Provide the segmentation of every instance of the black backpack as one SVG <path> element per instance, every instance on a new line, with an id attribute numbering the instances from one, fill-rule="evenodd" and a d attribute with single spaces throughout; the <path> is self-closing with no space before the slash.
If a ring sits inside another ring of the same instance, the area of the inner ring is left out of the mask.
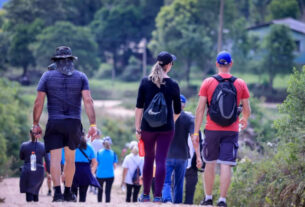
<path id="1" fill-rule="evenodd" d="M 162 92 L 158 92 L 153 98 L 147 109 L 144 112 L 143 118 L 146 120 L 150 127 L 160 127 L 166 124 L 167 122 L 167 114 L 168 114 L 166 102 L 164 96 Z"/>
<path id="2" fill-rule="evenodd" d="M 208 112 L 210 116 L 211 119 L 218 124 L 222 126 L 228 126 L 235 122 L 236 121 L 239 114 L 238 115 L 237 96 L 237 92 L 235 87 L 233 84 L 234 82 L 237 78 L 233 76 L 230 78 L 225 79 L 218 75 L 211 76 L 216 79 L 219 83 L 214 92 L 212 96 L 212 98 L 210 104 L 208 104 Z"/>
<path id="3" fill-rule="evenodd" d="M 141 172 L 139 167 L 138 166 L 134 172 L 132 179 L 133 184 L 136 185 L 140 185 L 140 180 Z"/>

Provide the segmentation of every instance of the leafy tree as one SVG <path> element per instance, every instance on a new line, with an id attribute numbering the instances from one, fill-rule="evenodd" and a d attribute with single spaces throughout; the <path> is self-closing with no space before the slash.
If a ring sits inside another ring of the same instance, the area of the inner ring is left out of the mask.
<path id="1" fill-rule="evenodd" d="M 273 0 L 252 0 L 251 3 L 251 16 L 253 20 L 252 20 L 254 24 L 260 24 L 265 23 L 266 18 L 268 14 L 268 6 L 271 2 Z"/>
<path id="2" fill-rule="evenodd" d="M 278 19 L 288 17 L 297 18 L 299 15 L 299 11 L 298 4 L 297 0 L 273 0 L 269 6 L 270 11 L 272 20 L 273 19 Z"/>
<path id="3" fill-rule="evenodd" d="M 65 12 L 63 4 L 65 2 L 61 0 L 44 1 L 46 0 L 10 0 L 3 6 L 6 11 L 6 16 L 9 21 L 9 27 L 15 28 L 14 27 L 19 24 L 30 24 L 36 20 L 37 18 L 42 19 L 46 27 L 47 26 L 53 24 L 57 21 L 65 19 Z"/>
<path id="4" fill-rule="evenodd" d="M 103 1 L 101 0 L 64 0 L 63 3 L 66 16 L 66 21 L 70 21 L 72 23 L 76 25 L 82 25 L 82 26 L 90 24 L 91 22 L 94 18 L 95 13 L 103 6 Z"/>
<path id="5" fill-rule="evenodd" d="M 38 67 L 45 69 L 50 62 L 50 58 L 54 55 L 55 48 L 59 46 L 64 45 L 71 47 L 73 54 L 79 58 L 79 61 L 76 62 L 76 67 L 80 70 L 85 72 L 90 75 L 93 71 L 98 69 L 99 65 L 97 50 L 98 48 L 93 36 L 88 28 L 82 27 L 78 27 L 68 22 L 58 22 L 53 26 L 47 27 L 38 35 L 36 43 L 32 45 L 33 50 L 35 58 L 37 62 Z"/>
<path id="6" fill-rule="evenodd" d="M 41 22 L 38 18 L 32 24 L 26 25 L 20 24 L 15 26 L 15 31 L 12 35 L 12 40 L 11 38 L 10 46 L 8 52 L 8 58 L 11 65 L 18 67 L 22 67 L 23 69 L 23 75 L 21 76 L 27 76 L 27 71 L 29 66 L 31 65 L 35 66 L 35 62 L 34 57 L 31 50 L 30 51 L 29 45 L 35 40 L 37 32 L 41 29 L 42 20 Z"/>
<path id="7" fill-rule="evenodd" d="M 118 4 L 108 8 L 103 8 L 99 10 L 95 16 L 95 18 L 91 25 L 92 30 L 95 35 L 97 43 L 98 43 L 100 52 L 103 56 L 107 54 L 107 52 L 111 54 L 113 62 L 113 78 L 115 77 L 119 67 L 118 64 L 119 55 L 129 50 L 130 44 L 132 42 L 138 42 L 141 36 L 139 31 L 140 21 L 140 11 L 133 5 Z"/>
<path id="8" fill-rule="evenodd" d="M 180 71 L 182 67 L 185 67 L 183 74 L 189 85 L 191 66 L 196 64 L 205 69 L 208 70 L 215 65 L 214 59 L 216 54 L 216 45 L 212 42 L 217 42 L 218 24 L 218 12 L 214 12 L 219 10 L 219 2 L 192 0 L 181 1 L 175 0 L 172 4 L 163 7 L 160 11 L 156 19 L 156 29 L 153 33 L 153 38 L 148 47 L 156 54 L 163 50 L 168 50 L 173 53 L 176 54 L 180 63 Z M 232 0 L 225 4 L 225 17 L 224 21 L 225 29 L 231 29 L 230 26 L 234 18 L 234 8 L 230 9 Z M 226 35 L 224 38 L 228 38 Z"/>
<path id="9" fill-rule="evenodd" d="M 17 84 L 8 81 L 4 79 L 0 79 L 0 143 L 0 175 L 7 175 L 10 169 L 15 173 L 20 165 L 19 156 L 18 158 L 20 145 L 23 141 L 28 139 L 28 132 L 29 128 L 28 121 L 29 105 L 25 99 L 22 96 Z M 6 168 L 8 160 L 11 160 L 11 164 L 10 168 L 11 169 Z"/>
<path id="10" fill-rule="evenodd" d="M 304 148 L 304 141 L 305 129 L 304 131 L 305 118 L 304 113 L 305 115 L 305 68 L 303 65 L 303 70 L 299 71 L 295 69 L 293 75 L 290 77 L 287 91 L 288 95 L 285 101 L 280 107 L 280 112 L 286 115 L 281 119 L 277 121 L 275 125 L 277 129 L 279 134 L 285 142 L 292 142 L 303 143 Z"/>
<path id="11" fill-rule="evenodd" d="M 269 88 L 272 89 L 274 77 L 278 74 L 286 74 L 292 72 L 293 62 L 293 57 L 294 59 L 293 53 L 295 46 L 294 40 L 291 36 L 289 28 L 283 25 L 272 25 L 271 28 L 270 33 L 266 36 L 265 41 L 263 48 L 266 53 L 262 62 L 262 67 L 267 73 L 269 77 Z"/>

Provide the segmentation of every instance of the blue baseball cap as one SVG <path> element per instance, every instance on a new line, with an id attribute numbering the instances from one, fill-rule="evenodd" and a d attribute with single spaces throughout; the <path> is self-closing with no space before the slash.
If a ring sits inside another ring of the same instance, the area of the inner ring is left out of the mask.
<path id="1" fill-rule="evenodd" d="M 187 101 L 186 97 L 184 95 L 180 94 L 180 99 L 182 103 L 186 103 Z"/>
<path id="2" fill-rule="evenodd" d="M 159 61 L 159 64 L 162 66 L 166 65 L 176 60 L 176 56 L 165 51 L 161 51 L 163 52 L 160 52 L 157 58 L 157 61 Z"/>
<path id="3" fill-rule="evenodd" d="M 225 51 L 222 51 L 218 53 L 217 58 L 217 63 L 221 65 L 226 65 L 230 64 L 232 60 L 231 61 L 231 56 L 229 52 Z"/>

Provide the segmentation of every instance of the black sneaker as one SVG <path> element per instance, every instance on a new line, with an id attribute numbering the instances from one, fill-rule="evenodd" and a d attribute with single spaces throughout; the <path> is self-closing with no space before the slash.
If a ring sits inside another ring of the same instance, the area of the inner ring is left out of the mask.
<path id="1" fill-rule="evenodd" d="M 77 199 L 75 195 L 76 194 L 74 194 L 71 192 L 66 192 L 68 193 L 64 193 L 64 201 L 69 202 L 76 202 L 77 200 Z"/>
<path id="2" fill-rule="evenodd" d="M 220 207 L 227 207 L 227 204 L 225 202 L 221 201 L 222 202 L 218 202 L 217 206 Z"/>
<path id="3" fill-rule="evenodd" d="M 205 197 L 200 203 L 200 205 L 209 206 L 207 205 L 212 205 L 213 207 L 213 200 L 211 199 L 205 200 Z"/>
<path id="4" fill-rule="evenodd" d="M 52 194 L 51 190 L 48 190 L 47 196 L 52 196 Z"/>
<path id="5" fill-rule="evenodd" d="M 64 200 L 64 198 L 62 194 L 58 194 L 54 193 L 54 194 L 52 202 L 63 202 Z"/>

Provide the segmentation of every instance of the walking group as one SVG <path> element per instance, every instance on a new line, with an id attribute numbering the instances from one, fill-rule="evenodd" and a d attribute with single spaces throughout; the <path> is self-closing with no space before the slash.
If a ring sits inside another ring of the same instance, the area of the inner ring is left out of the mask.
<path id="1" fill-rule="evenodd" d="M 172 68 L 176 59 L 174 55 L 167 52 L 160 52 L 149 76 L 142 79 L 138 91 L 135 113 L 135 135 L 138 141 L 144 143 L 145 158 L 139 157 L 139 149 L 137 144 L 130 146 L 130 153 L 124 159 L 121 185 L 122 189 L 126 189 L 126 202 L 151 202 L 160 203 L 164 202 L 193 204 L 195 189 L 198 179 L 198 171 L 203 172 L 204 190 L 203 199 L 199 205 L 208 206 L 214 204 L 213 191 L 216 163 L 220 164 L 220 197 L 217 201 L 217 206 L 227 206 L 226 198 L 231 179 L 232 166 L 236 166 L 239 130 L 246 128 L 251 111 L 249 101 L 249 92 L 246 84 L 242 79 L 232 76 L 230 72 L 233 64 L 230 53 L 223 51 L 216 56 L 217 74 L 204 80 L 200 88 L 198 105 L 195 116 L 183 110 L 188 100 L 180 92 L 179 84 L 167 75 Z M 105 201 L 110 202 L 112 185 L 114 180 L 114 170 L 118 161 L 117 156 L 111 148 L 112 141 L 109 136 L 99 140 L 100 132 L 97 128 L 94 107 L 90 92 L 88 80 L 85 74 L 76 70 L 73 65 L 76 58 L 69 47 L 61 46 L 56 49 L 56 54 L 52 57 L 53 63 L 40 79 L 33 111 L 33 126 L 31 130 L 31 141 L 22 144 L 19 157 L 25 162 L 21 170 L 20 191 L 26 194 L 26 201 L 38 201 L 38 194 L 44 178 L 43 158 L 44 156 L 54 185 L 53 201 L 70 201 L 75 202 L 79 193 L 79 202 L 85 202 L 88 187 L 93 186 L 90 191 L 98 189 L 97 198 L 98 202 L 102 202 L 103 186 L 105 182 Z M 44 144 L 36 140 L 42 136 L 42 130 L 39 123 L 44 104 L 45 96 L 47 96 L 48 120 L 44 137 Z M 82 99 L 90 125 L 87 135 L 91 140 L 87 140 L 81 122 L 81 103 Z M 204 134 L 199 131 L 204 119 L 207 110 Z M 61 188 L 61 180 L 64 184 L 64 192 Z M 61 165 L 64 156 L 64 165 Z"/>

